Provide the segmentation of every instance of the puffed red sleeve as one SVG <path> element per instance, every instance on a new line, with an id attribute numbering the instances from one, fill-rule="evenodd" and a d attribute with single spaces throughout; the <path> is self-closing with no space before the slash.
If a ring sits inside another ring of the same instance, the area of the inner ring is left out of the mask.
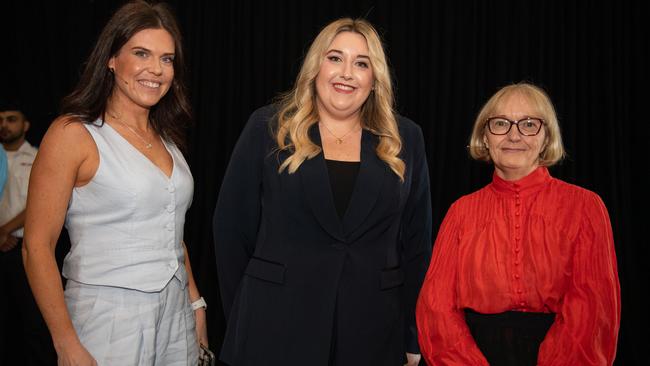
<path id="1" fill-rule="evenodd" d="M 540 348 L 538 359 L 538 366 L 565 365 L 611 365 L 615 357 L 620 318 L 620 291 L 612 231 L 609 216 L 606 208 L 599 196 L 587 191 L 580 229 L 575 246 L 571 273 L 567 273 L 568 278 L 568 287 L 555 321 Z"/>
<path id="2" fill-rule="evenodd" d="M 418 335 L 421 352 L 429 366 L 448 365 L 489 365 L 478 348 L 466 324 L 463 310 L 458 308 L 456 299 L 458 243 L 459 235 L 459 221 L 462 215 L 456 202 L 449 210 L 441 225 L 434 245 L 432 258 L 426 275 L 424 284 L 420 292 L 416 308 Z"/>

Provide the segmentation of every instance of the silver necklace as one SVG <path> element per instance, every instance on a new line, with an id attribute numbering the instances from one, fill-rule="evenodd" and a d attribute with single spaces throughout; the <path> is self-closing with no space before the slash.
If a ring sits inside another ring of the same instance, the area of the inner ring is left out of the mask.
<path id="1" fill-rule="evenodd" d="M 109 112 L 107 112 L 114 120 L 128 129 L 144 143 L 144 147 L 147 149 L 151 149 L 152 147 L 152 143 L 146 140 L 130 126 L 127 124 L 121 121 L 120 117 L 113 114 Z"/>
<path id="2" fill-rule="evenodd" d="M 338 144 L 342 144 L 344 142 L 343 139 L 352 132 L 356 130 L 357 126 L 355 123 L 355 126 L 342 136 L 340 137 L 336 136 L 327 126 L 325 123 L 320 122 L 320 124 L 324 126 L 327 131 L 336 139 L 336 143 Z"/>

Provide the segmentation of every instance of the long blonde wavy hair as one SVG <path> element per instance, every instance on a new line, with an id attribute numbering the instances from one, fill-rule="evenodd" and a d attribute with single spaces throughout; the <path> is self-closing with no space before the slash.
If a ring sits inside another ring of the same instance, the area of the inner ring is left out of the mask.
<path id="1" fill-rule="evenodd" d="M 294 173 L 306 159 L 311 159 L 323 150 L 309 138 L 310 127 L 317 123 L 319 118 L 316 100 L 317 96 L 315 82 L 327 49 L 337 35 L 342 32 L 353 32 L 362 35 L 366 40 L 369 51 L 369 56 L 374 78 L 374 88 L 362 106 L 360 113 L 361 123 L 364 128 L 380 138 L 376 151 L 379 158 L 388 164 L 391 170 L 404 181 L 405 163 L 398 157 L 401 150 L 402 144 L 393 108 L 394 99 L 390 74 L 380 37 L 372 25 L 364 19 L 341 18 L 324 27 L 309 48 L 293 88 L 279 99 L 279 109 L 277 115 L 278 124 L 275 133 L 276 142 L 280 151 L 288 151 L 292 154 L 280 164 L 279 173 L 287 169 L 290 174 Z"/>

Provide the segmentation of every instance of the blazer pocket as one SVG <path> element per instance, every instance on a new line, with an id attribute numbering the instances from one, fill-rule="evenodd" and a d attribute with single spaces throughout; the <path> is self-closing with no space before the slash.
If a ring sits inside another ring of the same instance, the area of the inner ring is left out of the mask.
<path id="1" fill-rule="evenodd" d="M 399 286 L 404 283 L 404 274 L 400 266 L 399 268 L 390 269 L 381 271 L 380 286 L 380 290 L 385 290 Z"/>
<path id="2" fill-rule="evenodd" d="M 249 262 L 244 273 L 253 277 L 278 284 L 283 284 L 284 282 L 285 266 L 281 264 L 269 261 L 255 257 L 252 257 Z"/>

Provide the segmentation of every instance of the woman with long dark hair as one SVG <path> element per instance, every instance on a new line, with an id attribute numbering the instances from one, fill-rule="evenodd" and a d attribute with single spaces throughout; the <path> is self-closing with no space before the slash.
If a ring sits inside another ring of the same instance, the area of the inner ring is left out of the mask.
<path id="1" fill-rule="evenodd" d="M 179 28 L 170 10 L 163 4 L 151 5 L 141 0 L 120 7 L 104 28 L 87 62 L 79 84 L 63 103 L 62 114 L 48 129 L 33 167 L 28 197 L 24 252 L 25 266 L 34 295 L 50 330 L 61 365 L 197 365 L 198 342 L 207 343 L 204 303 L 194 282 L 183 238 L 184 219 L 193 195 L 193 179 L 179 147 L 183 146 L 183 130 L 191 116 L 183 82 L 183 53 Z M 53 251 L 64 221 L 70 235 L 71 248 L 64 261 L 63 274 L 67 279 L 65 293 L 60 283 Z"/>

